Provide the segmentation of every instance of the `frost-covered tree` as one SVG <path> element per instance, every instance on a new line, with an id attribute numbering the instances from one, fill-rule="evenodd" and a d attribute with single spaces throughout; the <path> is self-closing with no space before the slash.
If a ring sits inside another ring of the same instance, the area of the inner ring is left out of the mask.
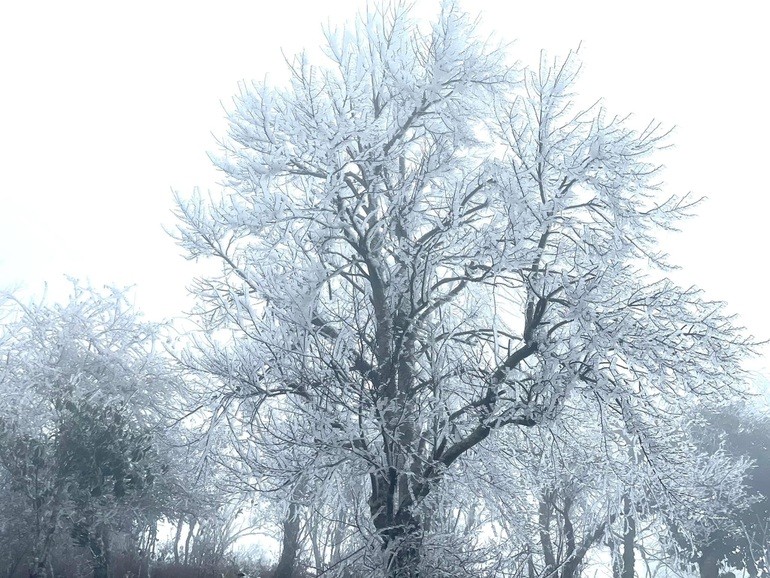
<path id="1" fill-rule="evenodd" d="M 574 55 L 521 72 L 507 65 L 505 51 L 478 39 L 473 22 L 447 1 L 431 26 L 422 26 L 400 5 L 364 13 L 351 27 L 326 32 L 325 61 L 315 65 L 303 54 L 290 63 L 291 81 L 281 88 L 262 81 L 242 88 L 230 114 L 230 131 L 215 162 L 224 175 L 222 193 L 179 200 L 179 241 L 191 258 L 214 259 L 222 271 L 202 278 L 195 287 L 205 329 L 186 361 L 210 377 L 231 409 L 257 430 L 261 449 L 255 454 L 274 467 L 275 476 L 254 481 L 257 486 L 285 486 L 300 479 L 322 479 L 338 468 L 367 481 L 368 516 L 360 521 L 362 534 L 374 537 L 380 571 L 391 577 L 418 576 L 430 524 L 432 496 L 462 460 L 518 428 L 538 426 L 558 417 L 567 400 L 578 395 L 618 414 L 643 455 L 655 455 L 655 425 L 697 396 L 714 399 L 730 395 L 741 376 L 740 361 L 750 344 L 717 304 L 665 278 L 666 258 L 656 248 L 656 232 L 673 228 L 693 207 L 691 199 L 661 194 L 657 153 L 667 135 L 654 123 L 640 130 L 601 107 L 577 108 L 571 96 L 578 67 Z"/>
<path id="2" fill-rule="evenodd" d="M 659 422 L 654 431 L 647 431 L 644 445 L 628 434 L 621 415 L 605 411 L 597 402 L 575 397 L 567 402 L 558 418 L 544 427 L 526 429 L 498 442 L 496 454 L 486 456 L 487 463 L 496 462 L 498 479 L 512 476 L 533 498 L 511 509 L 514 502 L 499 490 L 486 501 L 499 512 L 494 517 L 503 528 L 516 526 L 517 518 L 528 520 L 528 526 L 517 534 L 507 531 L 510 540 L 523 540 L 530 555 L 527 564 L 527 575 L 572 578 L 584 575 L 588 564 L 597 562 L 599 551 L 610 549 L 614 575 L 620 578 L 634 578 L 636 561 L 650 563 L 674 557 L 666 532 L 667 523 L 674 521 L 689 537 L 702 536 L 704 532 L 725 525 L 728 516 L 748 504 L 744 483 L 748 462 L 717 447 L 706 451 L 699 446 L 697 434 L 688 416 L 669 416 L 669 422 Z M 649 456 L 644 452 L 652 443 L 655 449 Z"/>
<path id="3" fill-rule="evenodd" d="M 27 304 L 10 298 L 6 305 L 7 315 L 0 329 L 0 430 L 0 501 L 13 507 L 0 509 L 0 542 L 9 546 L 0 548 L 0 562 L 8 576 L 26 565 L 30 575 L 46 575 L 58 561 L 53 553 L 67 550 L 75 543 L 88 558 L 96 576 L 109 574 L 112 553 L 124 550 L 150 552 L 158 519 L 173 516 L 173 495 L 178 494 L 176 472 L 170 472 L 179 440 L 171 426 L 180 382 L 158 343 L 157 326 L 143 321 L 120 291 L 99 292 L 74 286 L 72 298 L 65 305 Z"/>
<path id="4" fill-rule="evenodd" d="M 721 504 L 719 515 L 693 523 L 690 515 L 671 516 L 668 520 L 675 547 L 680 551 L 680 562 L 697 564 L 701 578 L 718 578 L 722 566 L 743 571 L 753 578 L 769 575 L 768 560 L 770 556 L 770 464 L 768 450 L 770 446 L 770 418 L 767 405 L 758 400 L 736 400 L 719 408 L 705 408 L 697 414 L 698 419 L 693 428 L 697 450 L 714 454 L 732 455 L 736 461 L 745 460 L 749 465 L 738 484 L 745 487 L 746 499 L 736 502 L 721 499 L 717 494 L 711 498 Z M 712 474 L 723 477 L 722 490 L 736 485 L 733 472 L 722 469 Z"/>

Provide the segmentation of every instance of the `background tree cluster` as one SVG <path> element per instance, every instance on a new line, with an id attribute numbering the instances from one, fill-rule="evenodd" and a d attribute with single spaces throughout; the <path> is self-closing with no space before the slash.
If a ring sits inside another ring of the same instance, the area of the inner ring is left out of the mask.
<path id="1" fill-rule="evenodd" d="M 149 563 L 158 558 L 158 531 L 172 523 L 187 529 L 181 562 L 218 563 L 210 553 L 221 547 L 217 537 L 206 536 L 219 521 L 218 509 L 225 502 L 214 487 L 204 487 L 199 478 L 203 450 L 190 427 L 179 427 L 191 392 L 161 346 L 159 326 L 143 321 L 120 291 L 108 290 L 99 292 L 73 285 L 72 297 L 66 305 L 26 304 L 8 297 L 4 302 L 0 349 L 0 385 L 3 402 L 0 411 L 0 493 L 4 506 L 0 510 L 0 569 L 3 576 L 75 576 L 92 571 L 95 577 L 112 575 L 116 568 L 147 576 Z M 173 543 L 175 561 L 180 562 L 179 543 Z"/>
<path id="2" fill-rule="evenodd" d="M 474 21 L 447 1 L 433 23 L 416 22 L 404 4 L 368 10 L 346 28 L 326 30 L 325 59 L 315 64 L 305 53 L 288 62 L 292 78 L 284 88 L 263 82 L 242 87 L 229 116 L 230 130 L 215 161 L 223 176 L 221 192 L 178 198 L 178 241 L 189 258 L 216 264 L 196 281 L 197 309 L 169 349 L 162 343 L 171 330 L 143 322 L 120 293 L 101 294 L 77 288 L 65 306 L 24 305 L 9 299 L 0 342 L 2 406 L 0 410 L 0 492 L 9 509 L 0 516 L 1 562 L 7 575 L 62 575 L 61 560 L 79 560 L 97 576 L 114 575 L 119 555 L 136 560 L 135 574 L 147 576 L 162 558 L 203 573 L 220 571 L 237 539 L 256 527 L 280 540 L 274 576 L 492 577 L 576 578 L 602 567 L 620 578 L 696 571 L 710 578 L 729 568 L 767 575 L 770 413 L 753 398 L 742 363 L 757 345 L 717 303 L 672 281 L 657 237 L 690 215 L 697 201 L 663 192 L 659 155 L 669 136 L 658 124 L 638 125 L 597 105 L 582 108 L 574 90 L 579 68 L 575 54 L 525 69 L 511 64 L 508 49 L 478 38 Z"/>

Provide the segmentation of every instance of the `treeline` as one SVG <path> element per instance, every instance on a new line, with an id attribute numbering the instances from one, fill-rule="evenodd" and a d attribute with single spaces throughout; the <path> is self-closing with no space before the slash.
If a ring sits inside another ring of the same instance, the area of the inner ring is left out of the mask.
<path id="1" fill-rule="evenodd" d="M 276 487 L 275 496 L 253 492 L 260 477 L 254 439 L 245 438 L 234 407 L 228 420 L 216 415 L 225 408 L 201 375 L 191 374 L 180 358 L 172 329 L 143 321 L 121 292 L 84 289 L 76 285 L 67 304 L 23 303 L 6 296 L 0 342 L 2 405 L 0 418 L 0 564 L 4 576 L 184 577 L 229 576 L 310 576 L 340 566 L 353 577 L 353 562 L 365 546 L 355 494 L 365 492 L 361 481 L 305 472 L 289 495 Z M 509 572 L 513 562 L 518 576 L 575 578 L 594 565 L 606 565 L 619 577 L 630 578 L 642 571 L 684 573 L 697 567 L 704 578 L 715 578 L 722 567 L 746 570 L 749 576 L 764 576 L 770 533 L 770 418 L 765 399 L 737 396 L 713 406 L 697 406 L 673 423 L 657 423 L 666 445 L 636 449 L 628 431 L 610 431 L 613 420 L 575 404 L 562 410 L 559 419 L 538 430 L 514 433 L 494 447 L 477 452 L 443 484 L 439 498 L 430 501 L 431 527 L 425 543 L 457 566 L 453 574 Z M 279 568 L 275 552 L 232 548 L 257 532 L 283 538 Z"/>

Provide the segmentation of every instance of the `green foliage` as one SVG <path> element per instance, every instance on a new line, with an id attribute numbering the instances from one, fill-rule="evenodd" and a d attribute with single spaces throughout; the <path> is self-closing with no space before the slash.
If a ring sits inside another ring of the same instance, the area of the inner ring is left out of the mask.
<path id="1" fill-rule="evenodd" d="M 162 473 L 149 431 L 141 427 L 120 406 L 99 406 L 85 400 L 59 399 L 54 402 L 58 416 L 47 436 L 37 438 L 0 419 L 0 463 L 9 479 L 9 489 L 16 499 L 21 498 L 36 521 L 38 551 L 47 536 L 60 529 L 67 530 L 77 546 L 88 548 L 97 559 L 106 557 L 106 534 L 119 530 L 128 517 L 134 516 L 143 499 L 152 493 L 156 476 Z"/>
<path id="2" fill-rule="evenodd" d="M 121 499 L 136 492 L 141 492 L 150 487 L 154 479 L 151 463 L 153 452 L 151 434 L 143 430 L 127 416 L 121 408 L 113 406 L 99 407 L 84 401 L 64 400 L 60 411 L 63 418 L 59 435 L 59 450 L 62 461 L 62 476 L 75 480 L 78 497 L 84 501 L 105 496 Z"/>

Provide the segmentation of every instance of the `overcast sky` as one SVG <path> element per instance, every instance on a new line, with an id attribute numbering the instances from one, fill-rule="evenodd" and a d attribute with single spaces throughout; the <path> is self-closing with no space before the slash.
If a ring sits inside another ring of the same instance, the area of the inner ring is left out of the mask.
<path id="1" fill-rule="evenodd" d="M 189 304 L 184 287 L 193 271 L 161 226 L 173 226 L 171 189 L 187 194 L 195 187 L 216 188 L 217 177 L 205 153 L 216 150 L 215 136 L 225 131 L 224 112 L 241 80 L 282 77 L 283 56 L 321 43 L 321 23 L 342 23 L 364 5 L 364 1 L 230 0 L 204 3 L 167 1 L 118 3 L 73 1 L 15 2 L 4 7 L 0 19 L 0 270 L 0 288 L 20 286 L 38 294 L 47 281 L 53 298 L 62 295 L 65 274 L 102 284 L 135 285 L 135 301 L 151 318 L 172 317 Z M 579 44 L 584 67 L 579 90 L 587 99 L 603 97 L 610 112 L 633 113 L 640 122 L 655 118 L 676 129 L 672 140 L 677 146 L 662 157 L 668 190 L 710 197 L 696 218 L 666 247 L 683 269 L 677 280 L 702 286 L 712 298 L 725 300 L 752 334 L 770 338 L 770 313 L 766 275 L 768 188 L 766 139 L 770 131 L 765 76 L 770 55 L 761 3 L 745 0 L 722 3 L 671 2 L 475 1 L 462 6 L 481 15 L 485 26 L 507 39 L 518 39 L 511 51 L 525 63 L 535 63 L 540 49 L 562 55 Z M 417 12 L 430 15 L 439 2 L 416 0 Z"/>

